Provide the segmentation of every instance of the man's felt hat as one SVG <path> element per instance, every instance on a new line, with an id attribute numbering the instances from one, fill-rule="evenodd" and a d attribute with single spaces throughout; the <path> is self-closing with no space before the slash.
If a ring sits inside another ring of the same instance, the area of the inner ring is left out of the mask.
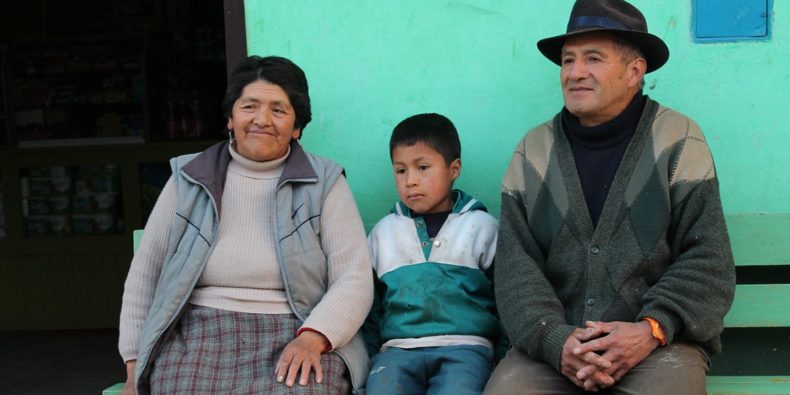
<path id="1" fill-rule="evenodd" d="M 556 64 L 561 65 L 561 51 L 566 40 L 570 37 L 593 32 L 607 32 L 622 37 L 639 47 L 646 60 L 648 73 L 656 70 L 665 64 L 669 56 L 669 51 L 666 45 L 659 37 L 648 33 L 646 20 L 642 13 L 632 5 L 622 0 L 577 0 L 573 6 L 565 34 L 543 39 L 537 42 L 538 48 L 544 56 Z"/>

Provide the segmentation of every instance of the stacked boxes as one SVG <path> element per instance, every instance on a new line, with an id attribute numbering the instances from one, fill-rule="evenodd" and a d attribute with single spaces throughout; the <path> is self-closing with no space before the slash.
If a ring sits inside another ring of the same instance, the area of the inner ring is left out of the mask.
<path id="1" fill-rule="evenodd" d="M 113 164 L 102 165 L 58 166 L 25 169 L 26 174 L 21 177 L 26 235 L 33 236 L 83 235 L 117 233 L 123 231 L 123 223 L 121 215 L 120 186 L 120 177 L 118 165 Z"/>
<path id="2" fill-rule="evenodd" d="M 19 45 L 13 52 L 10 64 L 12 77 L 8 85 L 8 91 L 14 105 L 16 139 L 21 142 L 60 139 L 87 138 L 106 138 L 143 135 L 146 122 L 144 66 L 145 41 L 136 40 L 90 42 L 81 40 L 57 48 L 34 45 Z"/>
<path id="3" fill-rule="evenodd" d="M 27 176 L 21 177 L 23 202 L 23 214 L 25 221 L 25 228 L 27 236 L 54 235 L 63 235 L 69 233 L 68 219 L 70 204 L 70 196 L 72 192 L 72 177 L 70 168 L 63 166 L 55 166 L 47 168 L 27 168 Z"/>
<path id="4" fill-rule="evenodd" d="M 99 165 L 97 166 L 80 166 L 74 184 L 75 190 L 71 200 L 72 205 L 71 226 L 72 232 L 76 234 L 114 233 L 123 231 L 123 223 L 121 215 L 120 188 L 120 178 L 118 165 Z"/>

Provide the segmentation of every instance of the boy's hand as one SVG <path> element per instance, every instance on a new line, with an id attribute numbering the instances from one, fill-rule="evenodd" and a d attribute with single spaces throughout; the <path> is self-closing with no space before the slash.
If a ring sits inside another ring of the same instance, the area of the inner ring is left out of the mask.
<path id="1" fill-rule="evenodd" d="M 326 337 L 318 332 L 310 331 L 304 331 L 287 345 L 283 351 L 277 364 L 275 372 L 277 382 L 284 383 L 289 387 L 293 386 L 300 370 L 299 384 L 303 386 L 308 383 L 311 370 L 315 370 L 315 379 L 316 383 L 321 383 L 323 379 L 322 368 L 320 362 L 322 352 L 331 344 Z"/>

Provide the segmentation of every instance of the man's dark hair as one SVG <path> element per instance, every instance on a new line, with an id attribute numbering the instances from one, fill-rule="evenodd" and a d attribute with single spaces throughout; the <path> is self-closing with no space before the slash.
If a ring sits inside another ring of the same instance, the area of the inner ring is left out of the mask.
<path id="1" fill-rule="evenodd" d="M 241 95 L 243 90 L 247 85 L 260 80 L 280 86 L 286 93 L 295 112 L 295 128 L 302 129 L 302 136 L 306 125 L 312 120 L 310 100 L 307 81 L 303 70 L 286 58 L 273 56 L 266 57 L 254 56 L 249 56 L 238 63 L 231 73 L 222 106 L 224 116 L 229 119 L 232 115 L 232 109 L 235 102 Z"/>
<path id="2" fill-rule="evenodd" d="M 418 143 L 424 143 L 441 154 L 447 165 L 451 164 L 453 160 L 461 158 L 461 146 L 456 128 L 450 120 L 442 115 L 434 113 L 427 113 L 412 116 L 401 121 L 394 129 L 390 141 L 390 155 L 392 160 L 392 153 L 396 147 L 403 146 L 412 146 Z"/>

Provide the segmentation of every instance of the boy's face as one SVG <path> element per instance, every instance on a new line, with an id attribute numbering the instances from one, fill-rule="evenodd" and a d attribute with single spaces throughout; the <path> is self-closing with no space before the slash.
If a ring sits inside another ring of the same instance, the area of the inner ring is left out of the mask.
<path id="1" fill-rule="evenodd" d="M 416 214 L 427 214 L 452 210 L 451 194 L 453 182 L 460 174 L 461 165 L 460 160 L 456 159 L 448 166 L 441 154 L 424 143 L 419 142 L 412 146 L 396 146 L 392 152 L 392 158 L 395 181 L 400 200 Z"/>

